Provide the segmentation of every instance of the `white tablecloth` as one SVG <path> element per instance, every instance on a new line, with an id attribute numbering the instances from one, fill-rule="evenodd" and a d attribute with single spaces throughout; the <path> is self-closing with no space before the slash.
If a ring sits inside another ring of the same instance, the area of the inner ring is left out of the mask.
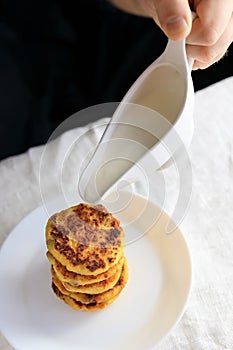
<path id="1" fill-rule="evenodd" d="M 163 350 L 208 350 L 233 349 L 233 102 L 233 78 L 229 78 L 196 93 L 194 118 L 195 122 L 195 132 L 189 151 L 193 174 L 192 195 L 188 211 L 180 225 L 188 240 L 192 255 L 194 276 L 191 295 L 184 315 L 171 334 L 159 348 Z M 40 161 L 44 146 L 39 146 L 31 149 L 24 154 L 6 159 L 0 162 L 0 195 L 1 199 L 0 214 L 0 245 L 16 224 L 27 214 L 41 204 L 41 195 L 39 187 L 39 175 Z M 74 134 L 82 136 L 75 159 L 68 159 L 63 176 L 63 181 L 69 190 L 75 185 L 69 182 L 69 169 L 73 169 L 83 158 L 87 152 L 98 141 L 106 119 L 101 119 L 94 123 L 65 133 L 54 141 L 56 151 L 55 156 L 47 158 L 48 173 L 42 187 L 48 197 L 56 196 L 58 179 L 57 172 L 64 156 L 63 151 L 70 142 Z M 177 184 L 174 166 L 165 170 L 166 183 L 169 201 L 166 210 L 171 210 L 170 204 L 176 196 Z M 5 350 L 12 349 L 4 337 L 0 335 L 0 348 Z"/>

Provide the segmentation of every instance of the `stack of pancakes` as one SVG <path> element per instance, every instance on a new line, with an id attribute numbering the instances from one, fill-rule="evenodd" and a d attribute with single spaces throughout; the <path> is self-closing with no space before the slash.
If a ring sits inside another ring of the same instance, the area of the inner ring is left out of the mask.
<path id="1" fill-rule="evenodd" d="M 53 215 L 49 219 L 46 226 L 46 231 L 47 257 L 51 265 L 52 284 L 52 288 L 55 294 L 66 303 L 77 310 L 95 311 L 104 308 L 115 300 L 119 295 L 127 283 L 128 277 L 127 263 L 124 253 L 124 232 L 118 220 L 101 205 L 92 206 L 85 203 L 81 203 Z"/>

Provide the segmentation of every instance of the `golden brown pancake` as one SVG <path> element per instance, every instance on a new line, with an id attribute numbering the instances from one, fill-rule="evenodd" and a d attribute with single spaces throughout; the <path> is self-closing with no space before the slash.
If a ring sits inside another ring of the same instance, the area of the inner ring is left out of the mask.
<path id="1" fill-rule="evenodd" d="M 113 265 L 110 269 L 103 273 L 96 275 L 83 275 L 70 271 L 67 270 L 65 266 L 64 266 L 54 258 L 50 252 L 47 252 L 47 255 L 48 259 L 52 265 L 55 272 L 58 278 L 61 282 L 67 282 L 74 286 L 85 285 L 99 282 L 107 279 L 112 276 L 116 273 L 119 266 L 122 267 L 124 260 L 124 256 L 122 256 L 117 264 Z"/>
<path id="2" fill-rule="evenodd" d="M 113 287 L 117 282 L 121 274 L 122 267 L 123 266 L 119 265 L 115 274 L 111 276 L 105 280 L 95 283 L 83 285 L 75 286 L 71 284 L 66 282 L 62 282 L 62 283 L 66 290 L 70 291 L 71 292 L 77 292 L 81 293 L 96 294 L 101 293 Z"/>
<path id="3" fill-rule="evenodd" d="M 52 284 L 52 288 L 55 294 L 67 304 L 74 309 L 80 311 L 97 311 L 106 308 L 109 304 L 113 303 L 114 300 L 117 299 L 118 295 L 117 295 L 111 299 L 103 303 L 101 303 L 91 302 L 87 304 L 81 303 L 83 302 L 78 301 L 71 297 L 67 295 L 62 294 L 53 282 Z"/>
<path id="4" fill-rule="evenodd" d="M 54 293 L 68 305 L 77 310 L 96 311 L 104 308 L 115 300 L 119 295 L 127 283 L 128 277 L 128 271 L 126 259 L 124 255 L 124 233 L 119 221 L 101 205 L 92 206 L 88 204 L 82 203 L 55 214 L 49 218 L 46 227 L 46 231 L 47 257 L 51 264 L 52 286 Z"/>
<path id="5" fill-rule="evenodd" d="M 105 272 L 117 263 L 123 255 L 124 245 L 124 233 L 119 221 L 101 205 L 92 206 L 84 203 L 78 204 L 53 215 L 48 221 L 46 227 L 46 243 L 49 251 L 54 257 L 58 261 L 70 271 L 83 275 L 97 275 Z"/>
<path id="6" fill-rule="evenodd" d="M 113 302 L 118 297 L 125 286 L 127 282 L 128 278 L 128 273 L 126 261 L 125 262 L 122 269 L 121 275 L 115 286 L 113 288 L 106 292 L 95 295 L 93 295 L 82 293 L 73 293 L 67 294 L 67 292 L 62 286 L 61 282 L 54 275 L 52 282 L 52 288 L 55 294 L 67 304 L 76 310 L 95 311 L 99 310 L 104 308 Z"/>
<path id="7" fill-rule="evenodd" d="M 122 291 L 126 284 L 128 279 L 128 270 L 126 260 L 125 260 L 122 268 L 120 277 L 115 285 L 110 289 L 102 293 L 97 294 L 75 293 L 70 292 L 66 290 L 62 283 L 61 283 L 54 272 L 52 272 L 53 279 L 52 280 L 54 284 L 59 290 L 63 295 L 66 295 L 72 298 L 77 301 L 79 301 L 84 304 L 95 303 L 93 302 L 100 303 L 104 303 L 112 299 Z"/>

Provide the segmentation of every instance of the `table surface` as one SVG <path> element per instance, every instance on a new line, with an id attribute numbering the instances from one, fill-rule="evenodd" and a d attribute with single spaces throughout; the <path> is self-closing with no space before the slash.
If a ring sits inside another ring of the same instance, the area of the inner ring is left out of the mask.
<path id="1" fill-rule="evenodd" d="M 233 349 L 233 219 L 233 105 L 232 101 L 233 93 L 233 76 L 196 93 L 194 117 L 195 126 L 193 139 L 188 151 L 192 169 L 192 193 L 188 209 L 180 224 L 182 230 L 187 238 L 191 252 L 193 265 L 193 283 L 190 298 L 184 315 L 171 334 L 159 348 L 163 350 L 185 349 L 208 350 Z M 31 211 L 42 203 L 39 181 L 41 166 L 40 162 L 45 146 L 30 148 L 26 153 L 6 159 L 0 162 L 0 192 L 1 196 L 0 219 L 1 223 L 0 240 L 1 244 L 17 223 L 25 217 Z M 63 180 L 65 189 L 72 190 L 74 184 L 70 181 L 72 169 L 82 162 L 88 149 L 96 144 L 108 119 L 101 119 L 91 124 L 66 132 L 53 141 L 56 152 L 43 158 L 47 171 L 46 180 L 42 179 L 42 191 L 49 199 L 57 194 L 59 182 L 58 174 L 60 165 L 64 157 L 63 150 L 67 148 L 73 137 L 80 138 L 78 149 L 75 159 L 67 159 L 64 167 Z M 172 211 L 172 207 L 177 195 L 177 176 L 175 167 L 171 166 L 163 172 L 166 179 L 167 202 L 164 208 L 167 212 Z M 8 350 L 12 348 L 4 337 L 0 334 L 0 349 Z"/>

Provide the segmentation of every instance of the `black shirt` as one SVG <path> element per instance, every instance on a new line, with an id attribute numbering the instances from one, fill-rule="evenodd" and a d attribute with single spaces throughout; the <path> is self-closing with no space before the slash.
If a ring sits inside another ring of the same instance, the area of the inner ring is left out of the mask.
<path id="1" fill-rule="evenodd" d="M 113 7 L 106 0 L 81 0 L 75 1 L 53 0 L 0 0 L 0 159 L 26 151 L 29 147 L 45 143 L 54 129 L 65 119 L 74 113 L 84 108 L 100 103 L 120 101 L 131 85 L 137 78 L 163 51 L 167 42 L 167 38 L 151 19 L 128 14 Z M 205 70 L 197 71 L 192 73 L 195 91 L 232 75 L 233 69 L 233 50 L 231 45 L 228 55 L 218 63 Z M 92 120 L 77 121 L 77 127 Z"/>

